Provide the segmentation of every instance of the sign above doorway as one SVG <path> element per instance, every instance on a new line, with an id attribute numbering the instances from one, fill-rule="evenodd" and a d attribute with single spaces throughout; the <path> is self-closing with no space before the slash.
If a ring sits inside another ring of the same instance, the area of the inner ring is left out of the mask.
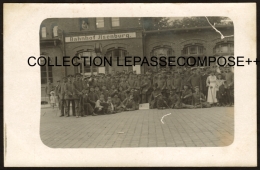
<path id="1" fill-rule="evenodd" d="M 90 35 L 84 36 L 77 36 L 65 37 L 65 42 L 76 42 L 89 41 L 104 40 L 119 39 L 123 39 L 136 38 L 136 34 L 135 32 L 132 32 L 128 33 L 123 33 L 107 34 Z"/>

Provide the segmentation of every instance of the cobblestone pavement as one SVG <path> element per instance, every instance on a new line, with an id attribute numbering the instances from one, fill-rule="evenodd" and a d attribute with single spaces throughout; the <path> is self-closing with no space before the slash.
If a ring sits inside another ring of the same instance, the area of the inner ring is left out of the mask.
<path id="1" fill-rule="evenodd" d="M 110 115 L 90 116 L 78 118 L 74 117 L 59 117 L 58 109 L 44 108 L 41 109 L 40 136 L 44 144 L 52 148 L 96 148 L 139 147 L 208 147 L 227 146 L 232 144 L 234 136 L 234 107 L 213 107 L 215 108 L 195 109 L 173 109 L 159 110 L 155 109 L 151 110 L 143 110 L 124 112 Z M 163 119 L 164 125 L 161 121 L 162 116 L 168 114 L 172 113 Z"/>

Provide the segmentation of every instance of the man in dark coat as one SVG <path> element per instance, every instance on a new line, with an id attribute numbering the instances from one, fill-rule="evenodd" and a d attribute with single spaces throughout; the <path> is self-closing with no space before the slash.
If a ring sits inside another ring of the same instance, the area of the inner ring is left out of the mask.
<path id="1" fill-rule="evenodd" d="M 82 74 L 78 73 L 74 76 L 76 76 L 76 79 L 73 84 L 74 86 L 74 99 L 75 103 L 76 115 L 77 118 L 83 116 L 85 116 L 82 111 L 83 111 L 82 108 L 82 102 L 83 92 L 84 88 L 83 83 L 81 79 L 81 75 Z"/>

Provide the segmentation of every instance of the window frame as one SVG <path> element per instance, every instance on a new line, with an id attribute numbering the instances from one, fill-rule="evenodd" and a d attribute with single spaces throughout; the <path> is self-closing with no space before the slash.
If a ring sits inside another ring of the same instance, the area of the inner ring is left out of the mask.
<path id="1" fill-rule="evenodd" d="M 104 28 L 105 26 L 105 21 L 104 17 L 97 17 L 96 20 L 96 28 L 101 29 L 99 28 Z M 99 26 L 98 21 L 100 19 L 104 20 L 103 21 L 103 27 L 99 27 L 98 24 Z"/>
<path id="2" fill-rule="evenodd" d="M 120 17 L 111 17 L 111 25 L 113 28 L 116 27 L 120 27 Z M 113 23 L 113 19 L 115 19 L 118 18 L 118 25 L 113 25 L 114 21 Z"/>

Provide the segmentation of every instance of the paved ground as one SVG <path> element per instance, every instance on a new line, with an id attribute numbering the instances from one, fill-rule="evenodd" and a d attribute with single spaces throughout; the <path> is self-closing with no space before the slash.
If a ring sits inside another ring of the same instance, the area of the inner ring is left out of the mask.
<path id="1" fill-rule="evenodd" d="M 44 144 L 53 148 L 96 148 L 127 147 L 205 147 L 228 146 L 233 142 L 234 134 L 234 107 L 214 107 L 216 108 L 194 109 L 177 109 L 157 110 L 142 110 L 118 113 L 113 115 L 91 116 L 81 118 L 69 117 L 58 117 L 58 109 L 42 108 L 41 111 L 40 135 Z M 171 115 L 165 116 L 163 120 L 164 124 L 161 121 L 162 116 L 171 112 Z"/>

